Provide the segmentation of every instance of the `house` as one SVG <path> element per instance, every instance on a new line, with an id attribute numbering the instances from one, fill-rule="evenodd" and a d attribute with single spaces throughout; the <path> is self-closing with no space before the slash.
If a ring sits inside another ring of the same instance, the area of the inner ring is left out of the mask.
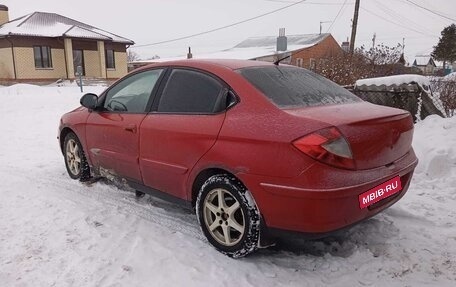
<path id="1" fill-rule="evenodd" d="M 60 79 L 74 79 L 80 65 L 83 76 L 107 79 L 115 79 L 121 77 L 127 73 L 127 59 L 126 48 L 135 43 L 131 40 L 80 22 L 55 13 L 35 12 L 10 21 L 9 22 L 8 7 L 0 4 L 0 80 L 13 81 L 46 81 Z"/>
<path id="2" fill-rule="evenodd" d="M 252 37 L 245 40 L 226 52 L 242 55 L 246 55 L 247 59 L 272 62 L 289 56 L 290 57 L 282 62 L 314 70 L 319 62 L 324 59 L 342 52 L 343 51 L 331 34 L 306 34 L 285 36 L 285 31 L 281 30 L 278 37 L 273 36 L 259 37 Z"/>
<path id="3" fill-rule="evenodd" d="M 213 53 L 205 54 L 199 54 L 193 51 L 193 58 L 202 59 L 236 59 L 255 60 L 272 62 L 287 57 L 282 63 L 291 64 L 297 66 L 315 70 L 319 62 L 329 57 L 344 52 L 332 35 L 328 33 L 324 34 L 306 34 L 285 36 L 285 30 L 280 28 L 279 36 L 250 37 L 238 44 L 232 48 Z M 157 59 L 142 61 L 136 61 L 130 64 L 131 67 L 138 67 L 147 64 L 185 58 L 185 56 L 171 58 Z"/>
<path id="4" fill-rule="evenodd" d="M 431 56 L 423 55 L 418 55 L 420 56 L 416 56 L 416 57 L 412 65 L 412 66 L 416 67 L 420 69 L 424 75 L 433 75 L 437 67 L 435 62 L 432 58 Z"/>

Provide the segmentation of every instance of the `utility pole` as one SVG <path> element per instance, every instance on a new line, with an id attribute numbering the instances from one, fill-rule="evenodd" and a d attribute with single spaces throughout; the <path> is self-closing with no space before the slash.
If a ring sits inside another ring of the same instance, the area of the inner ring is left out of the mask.
<path id="1" fill-rule="evenodd" d="M 360 2 L 360 0 L 356 0 L 355 4 L 354 17 L 353 16 L 352 30 L 350 42 L 350 53 L 353 54 L 355 45 L 355 41 L 357 28 L 358 18 Z"/>
<path id="2" fill-rule="evenodd" d="M 403 38 L 402 52 L 404 55 L 405 51 L 405 38 Z"/>
<path id="3" fill-rule="evenodd" d="M 372 39 L 373 44 L 372 47 L 373 50 L 375 48 L 376 34 L 375 32 Z"/>

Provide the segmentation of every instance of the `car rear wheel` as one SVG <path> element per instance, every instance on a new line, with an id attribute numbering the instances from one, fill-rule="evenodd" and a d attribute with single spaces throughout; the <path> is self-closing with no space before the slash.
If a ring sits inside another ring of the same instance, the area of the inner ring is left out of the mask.
<path id="1" fill-rule="evenodd" d="M 66 168 L 69 175 L 72 179 L 79 179 L 82 181 L 88 180 L 90 177 L 90 169 L 88 164 L 86 158 L 85 154 L 78 138 L 74 133 L 71 132 L 66 135 L 64 143 L 64 155 Z"/>
<path id="2" fill-rule="evenodd" d="M 260 222 L 260 215 L 257 207 L 250 193 L 241 182 L 232 176 L 226 175 L 214 175 L 207 180 L 203 185 L 199 193 L 196 204 L 198 222 L 208 241 L 219 251 L 231 257 L 242 257 L 256 250 L 259 242 Z"/>

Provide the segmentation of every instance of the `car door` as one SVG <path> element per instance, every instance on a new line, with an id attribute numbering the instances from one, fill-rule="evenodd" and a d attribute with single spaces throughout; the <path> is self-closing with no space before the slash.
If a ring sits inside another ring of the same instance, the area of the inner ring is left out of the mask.
<path id="1" fill-rule="evenodd" d="M 167 82 L 163 85 L 154 105 L 154 110 L 146 116 L 141 126 L 140 133 L 140 165 L 145 185 L 183 199 L 187 197 L 185 187 L 189 172 L 201 157 L 214 145 L 225 118 L 226 99 L 228 89 L 220 80 L 199 71 L 182 69 L 174 69 L 170 72 Z"/>
<path id="2" fill-rule="evenodd" d="M 100 99 L 100 108 L 92 112 L 89 116 L 86 125 L 86 139 L 91 161 L 94 166 L 107 170 L 111 173 L 118 175 L 137 182 L 142 183 L 141 174 L 138 161 L 139 157 L 139 128 L 151 104 L 151 96 L 154 92 L 154 88 L 163 72 L 162 68 L 139 72 L 129 76 L 111 87 Z"/>

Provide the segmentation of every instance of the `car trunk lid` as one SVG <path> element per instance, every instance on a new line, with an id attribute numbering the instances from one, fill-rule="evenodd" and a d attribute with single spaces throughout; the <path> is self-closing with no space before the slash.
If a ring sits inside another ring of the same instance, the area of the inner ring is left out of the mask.
<path id="1" fill-rule="evenodd" d="M 413 121 L 411 115 L 406 111 L 372 104 L 365 102 L 359 102 L 351 104 L 335 105 L 312 107 L 298 109 L 286 110 L 286 112 L 296 117 L 316 120 L 330 124 L 338 128 L 349 143 L 357 169 L 369 169 L 387 165 L 392 163 L 406 154 L 411 148 L 413 133 Z"/>

